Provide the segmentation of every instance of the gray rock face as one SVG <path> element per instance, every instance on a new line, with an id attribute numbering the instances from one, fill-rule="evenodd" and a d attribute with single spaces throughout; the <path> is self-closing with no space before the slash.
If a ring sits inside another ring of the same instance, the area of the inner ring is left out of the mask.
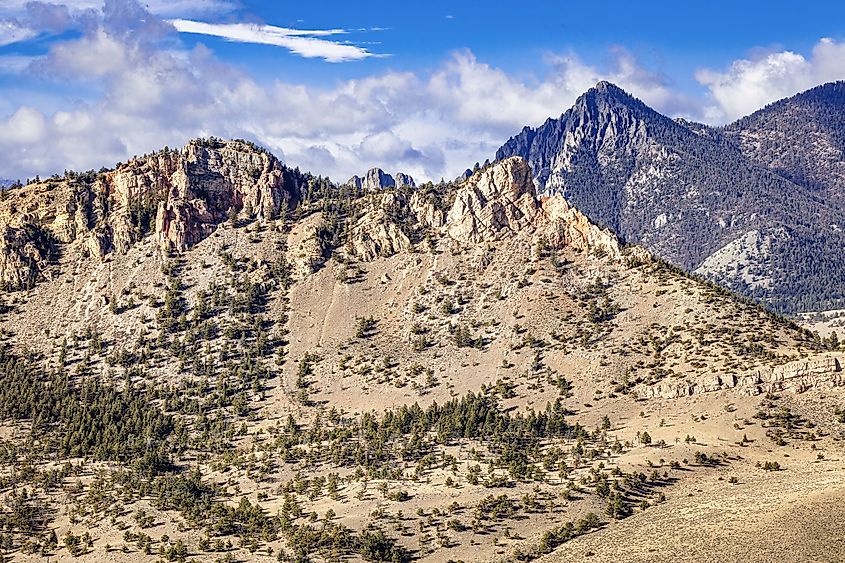
<path id="1" fill-rule="evenodd" d="M 539 194 L 561 194 L 593 221 L 616 232 L 623 240 L 643 245 L 653 253 L 690 271 L 698 272 L 738 292 L 765 301 L 778 310 L 788 312 L 845 305 L 845 255 L 840 250 L 845 242 L 845 231 L 839 227 L 842 208 L 784 176 L 751 160 L 725 132 L 661 115 L 612 84 L 603 81 L 582 96 L 559 119 L 550 119 L 536 129 L 527 127 L 500 148 L 495 158 L 501 160 L 517 154 L 530 162 Z M 756 248 L 742 243 L 752 232 L 765 243 Z"/>
<path id="2" fill-rule="evenodd" d="M 398 172 L 393 176 L 385 172 L 379 168 L 372 168 L 362 177 L 355 175 L 350 178 L 347 183 L 365 191 L 373 191 L 400 186 L 406 186 L 415 187 L 415 183 L 412 177 L 402 172 Z"/>
<path id="3" fill-rule="evenodd" d="M 398 172 L 394 175 L 395 185 L 398 186 L 404 186 L 415 187 L 416 185 L 413 178 L 409 175 L 402 172 Z"/>

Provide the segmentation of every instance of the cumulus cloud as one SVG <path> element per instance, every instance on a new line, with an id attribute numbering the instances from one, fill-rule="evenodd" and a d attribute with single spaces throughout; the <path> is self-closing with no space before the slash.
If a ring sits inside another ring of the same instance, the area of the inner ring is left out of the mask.
<path id="1" fill-rule="evenodd" d="M 824 37 L 814 47 L 809 57 L 791 51 L 767 52 L 752 58 L 736 60 L 724 71 L 715 71 L 711 69 L 701 69 L 696 74 L 696 79 L 708 89 L 710 97 L 715 103 L 708 111 L 712 121 L 730 121 L 750 113 L 772 102 L 810 88 L 819 84 L 845 78 L 845 44 Z"/>
<path id="2" fill-rule="evenodd" d="M 83 88 L 85 95 L 68 103 L 61 92 L 46 104 L 29 100 L 14 106 L 0 104 L 0 153 L 1 176 L 17 178 L 76 169 L 97 168 L 166 146 L 178 146 L 195 136 L 243 137 L 263 144 L 290 164 L 341 180 L 377 165 L 391 171 L 404 171 L 420 179 L 452 178 L 477 161 L 494 156 L 496 148 L 525 125 L 536 125 L 565 111 L 579 95 L 602 78 L 615 82 L 659 110 L 672 113 L 695 112 L 690 100 L 674 91 L 667 78 L 644 67 L 627 50 L 614 49 L 605 68 L 587 64 L 573 54 L 548 56 L 540 75 L 514 75 L 477 59 L 471 51 L 455 52 L 429 72 L 387 72 L 321 87 L 283 81 L 260 82 L 242 70 L 219 60 L 211 50 L 201 45 L 187 51 L 179 41 L 177 27 L 130 0 L 110 0 L 105 8 L 90 16 L 79 37 L 54 42 L 47 54 L 31 62 L 28 71 L 48 85 L 58 79 Z"/>
<path id="3" fill-rule="evenodd" d="M 476 161 L 491 157 L 504 140 L 527 124 L 537 124 L 568 109 L 577 96 L 601 78 L 615 79 L 650 102 L 669 103 L 673 99 L 664 83 L 642 69 L 626 52 L 614 53 L 614 65 L 607 71 L 585 65 L 575 57 L 549 58 L 545 76 L 519 78 L 478 60 L 469 50 L 452 54 L 439 68 L 427 73 L 389 72 L 319 88 L 280 80 L 263 85 L 241 70 L 221 62 L 209 49 L 199 46 L 188 52 L 171 48 L 175 29 L 154 17 L 129 9 L 114 10 L 80 38 L 54 44 L 48 53 L 29 67 L 46 80 L 53 76 L 96 84 L 101 95 L 66 110 L 52 112 L 29 107 L 0 121 L 0 166 L 6 176 L 22 177 L 70 169 L 98 168 L 167 145 L 176 146 L 195 136 L 245 137 L 263 144 L 292 164 L 341 180 L 375 165 L 429 179 L 452 178 Z M 152 34 L 139 23 L 159 30 Z"/>
<path id="4" fill-rule="evenodd" d="M 219 37 L 235 42 L 271 45 L 283 47 L 298 55 L 308 58 L 320 58 L 330 62 L 346 62 L 377 56 L 366 49 L 358 46 L 326 39 L 324 37 L 346 34 L 346 30 L 341 29 L 323 30 L 305 30 L 246 23 L 218 24 L 179 19 L 169 21 L 179 32 Z"/>

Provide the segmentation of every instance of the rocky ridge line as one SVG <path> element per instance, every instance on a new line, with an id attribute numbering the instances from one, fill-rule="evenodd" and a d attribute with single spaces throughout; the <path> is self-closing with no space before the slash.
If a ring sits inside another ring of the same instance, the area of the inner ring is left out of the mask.
<path id="1" fill-rule="evenodd" d="M 26 289 L 48 276 L 50 262 L 69 248 L 86 257 L 102 260 L 112 252 L 125 253 L 143 237 L 152 236 L 161 252 L 183 252 L 207 238 L 222 223 L 242 215 L 268 222 L 293 207 L 300 193 L 296 178 L 270 154 L 246 142 L 211 140 L 190 141 L 182 151 L 166 150 L 134 160 L 91 178 L 50 180 L 12 191 L 0 203 L 0 282 L 8 289 Z M 386 190 L 367 192 L 358 200 L 359 210 L 350 219 L 345 236 L 345 252 L 364 261 L 412 250 L 421 242 L 419 235 L 423 231 L 468 246 L 498 241 L 506 237 L 523 236 L 529 244 L 559 248 L 569 246 L 586 251 L 594 250 L 618 258 L 621 254 L 618 239 L 609 231 L 598 228 L 561 196 L 537 197 L 528 161 L 514 156 L 477 171 L 446 195 L 446 203 L 424 191 Z M 296 255 L 303 257 L 297 270 L 304 276 L 320 267 L 329 249 L 320 236 L 321 224 L 308 225 Z"/>
<path id="2" fill-rule="evenodd" d="M 638 394 L 641 399 L 652 399 L 656 398 L 673 399 L 730 389 L 739 389 L 750 395 L 784 391 L 798 393 L 813 389 L 827 389 L 845 386 L 845 376 L 839 356 L 825 356 L 820 358 L 796 360 L 777 366 L 760 368 L 742 375 L 712 376 L 701 378 L 695 381 L 667 382 L 640 388 Z"/>

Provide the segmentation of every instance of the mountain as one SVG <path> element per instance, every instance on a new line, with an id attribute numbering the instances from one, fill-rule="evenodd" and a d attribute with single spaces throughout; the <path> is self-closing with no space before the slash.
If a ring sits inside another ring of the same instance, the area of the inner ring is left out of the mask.
<path id="1" fill-rule="evenodd" d="M 687 270 L 707 277 L 784 313 L 840 307 L 845 301 L 845 257 L 839 250 L 845 242 L 841 225 L 841 210 L 836 200 L 808 185 L 796 183 L 797 173 L 786 176 L 778 167 L 765 165 L 738 141 L 734 129 L 719 130 L 663 116 L 612 84 L 603 81 L 582 96 L 559 119 L 550 119 L 536 129 L 527 127 L 497 150 L 496 159 L 519 155 L 529 160 L 541 193 L 559 193 L 597 223 L 608 227 L 627 241 L 638 244 Z"/>
<path id="2" fill-rule="evenodd" d="M 825 536 L 814 543 L 797 533 L 793 518 L 764 547 L 777 560 L 795 552 L 797 536 L 814 559 L 830 559 L 842 510 L 825 495 L 841 488 L 841 411 L 845 381 L 839 339 L 823 339 L 723 288 L 690 276 L 594 223 L 562 196 L 538 194 L 529 162 L 517 155 L 480 167 L 458 182 L 368 190 L 290 169 L 264 150 L 244 141 L 201 140 L 143 156 L 99 173 L 74 173 L 12 189 L 0 201 L 0 270 L 6 283 L 0 291 L 0 455 L 3 459 L 0 500 L 4 555 L 23 560 L 95 561 L 198 560 L 527 561 L 542 558 L 617 560 L 618 536 L 638 537 L 625 560 L 652 560 L 661 549 L 677 549 L 672 524 L 714 511 L 710 500 L 751 494 L 762 503 L 742 502 L 747 525 L 769 514 L 781 495 L 810 502 L 803 523 Z M 685 556 L 704 560 L 732 542 L 685 551 Z"/>
<path id="3" fill-rule="evenodd" d="M 845 204 L 845 82 L 840 81 L 821 85 L 792 97 L 778 101 L 721 129 L 725 136 L 735 143 L 750 160 L 818 193 L 823 199 L 835 201 L 839 205 Z"/>

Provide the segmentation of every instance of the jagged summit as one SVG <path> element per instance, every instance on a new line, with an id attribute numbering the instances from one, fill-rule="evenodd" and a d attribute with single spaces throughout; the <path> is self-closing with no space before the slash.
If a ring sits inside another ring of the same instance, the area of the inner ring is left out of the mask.
<path id="1" fill-rule="evenodd" d="M 601 80 L 594 86 L 585 92 L 582 97 L 591 97 L 601 96 L 612 97 L 621 100 L 638 101 L 636 98 L 622 88 L 611 82 L 606 80 Z"/>
<path id="2" fill-rule="evenodd" d="M 845 303 L 845 258 L 838 249 L 845 241 L 838 219 L 845 189 L 845 130 L 839 97 L 843 86 L 833 84 L 776 104 L 723 130 L 666 117 L 614 85 L 603 82 L 584 94 L 559 119 L 550 119 L 537 128 L 526 127 L 497 150 L 497 160 L 519 154 L 530 162 L 539 193 L 560 193 L 597 224 L 609 227 L 625 240 L 642 245 L 663 258 L 786 312 L 837 307 Z"/>
<path id="3" fill-rule="evenodd" d="M 161 253 L 185 251 L 201 243 L 225 223 L 234 223 L 240 218 L 268 223 L 291 212 L 305 213 L 314 196 L 316 179 L 285 167 L 272 154 L 246 141 L 193 140 L 180 150 L 164 150 L 120 164 L 113 170 L 84 176 L 72 174 L 17 188 L 0 202 L 0 282 L 8 289 L 30 288 L 39 281 L 53 277 L 57 256 L 69 253 L 100 261 L 115 253 L 124 254 L 144 239 L 150 238 Z M 395 178 L 374 167 L 357 186 L 365 193 L 355 205 L 359 213 L 345 234 L 349 254 L 365 260 L 414 248 L 414 231 L 427 228 L 462 243 L 475 244 L 521 234 L 533 241 L 542 236 L 556 246 L 570 245 L 585 250 L 601 247 L 603 252 L 618 256 L 620 247 L 612 234 L 595 227 L 560 198 L 540 201 L 535 194 L 529 163 L 517 156 L 479 170 L 441 196 L 454 202 L 449 210 L 417 190 L 409 197 L 394 187 L 414 185 L 412 177 L 399 173 Z M 329 243 L 315 230 L 301 245 L 299 271 L 307 273 L 320 266 L 339 234 Z M 337 188 L 329 184 L 317 188 L 328 198 Z"/>
<path id="4" fill-rule="evenodd" d="M 113 252 L 126 253 L 134 243 L 149 235 L 153 237 L 162 251 L 182 251 L 202 241 L 221 223 L 240 214 L 261 219 L 272 219 L 295 204 L 303 176 L 283 166 L 272 154 L 244 140 L 224 141 L 212 138 L 192 140 L 181 150 L 167 149 L 119 164 L 115 169 L 101 173 L 80 175 L 74 173 L 35 183 L 8 192 L 0 203 L 0 283 L 11 288 L 31 287 L 37 280 L 44 278 L 51 258 L 61 246 L 95 259 L 102 259 Z"/>
<path id="5" fill-rule="evenodd" d="M 380 168 L 374 167 L 361 177 L 356 175 L 352 176 L 346 183 L 364 191 L 373 191 L 386 188 L 404 186 L 415 187 L 414 179 L 409 175 L 402 172 L 398 172 L 393 175 L 385 172 Z"/>

